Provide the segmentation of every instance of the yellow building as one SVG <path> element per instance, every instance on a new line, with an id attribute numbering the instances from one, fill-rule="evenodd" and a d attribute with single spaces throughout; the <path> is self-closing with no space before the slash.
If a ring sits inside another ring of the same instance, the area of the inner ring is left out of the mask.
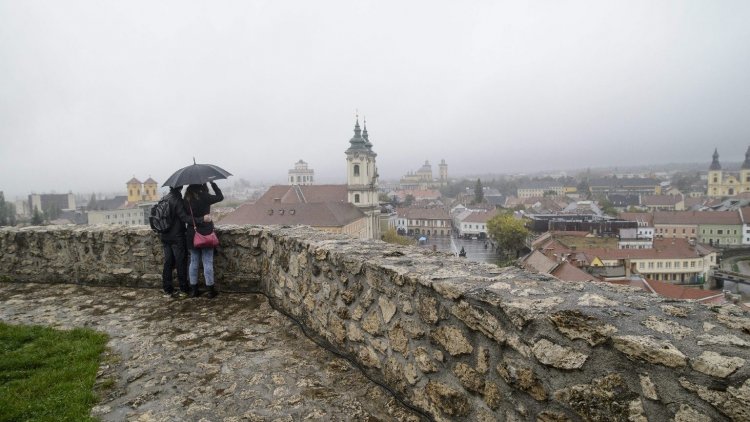
<path id="1" fill-rule="evenodd" d="M 156 181 L 149 177 L 144 183 L 135 178 L 133 178 L 126 183 L 127 187 L 127 201 L 130 203 L 136 203 L 144 201 L 159 201 L 158 188 L 158 184 Z"/>
<path id="2" fill-rule="evenodd" d="M 744 192 L 750 192 L 750 146 L 745 155 L 745 159 L 739 172 L 731 172 L 722 170 L 719 160 L 719 155 L 716 148 L 713 155 L 713 159 L 708 172 L 708 181 L 707 196 L 712 197 L 728 197 L 735 196 Z"/>

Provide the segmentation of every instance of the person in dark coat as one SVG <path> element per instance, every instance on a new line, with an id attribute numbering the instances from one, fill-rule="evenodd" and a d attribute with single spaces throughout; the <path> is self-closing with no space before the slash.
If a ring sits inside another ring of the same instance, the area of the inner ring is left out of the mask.
<path id="1" fill-rule="evenodd" d="M 167 233 L 160 234 L 164 255 L 163 273 L 162 276 L 164 294 L 170 296 L 178 298 L 186 296 L 189 291 L 187 276 L 186 229 L 186 224 L 192 224 L 192 220 L 186 212 L 182 201 L 181 186 L 179 187 L 170 187 L 170 191 L 167 195 L 169 207 L 169 214 L 172 220 L 170 228 Z M 180 292 L 175 292 L 173 285 L 173 270 L 176 268 Z"/>
<path id="2" fill-rule="evenodd" d="M 210 216 L 210 206 L 223 200 L 223 194 L 215 183 L 211 181 L 211 185 L 214 195 L 210 194 L 206 185 L 189 185 L 184 198 L 184 209 L 195 218 L 195 227 L 200 234 L 208 235 L 215 229 Z M 213 262 L 214 248 L 194 248 L 193 241 L 195 231 L 193 225 L 189 224 L 187 230 L 187 242 L 190 253 L 189 278 L 190 282 L 190 297 L 197 297 L 200 293 L 198 289 L 198 270 L 199 262 L 202 261 L 205 281 L 208 290 L 207 297 L 212 298 L 217 295 L 214 277 Z"/>

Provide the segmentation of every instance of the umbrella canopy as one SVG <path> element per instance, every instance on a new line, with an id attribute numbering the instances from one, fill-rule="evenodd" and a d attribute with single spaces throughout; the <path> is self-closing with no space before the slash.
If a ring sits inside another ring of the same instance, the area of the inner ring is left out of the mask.
<path id="1" fill-rule="evenodd" d="M 203 184 L 218 179 L 225 179 L 233 174 L 217 166 L 209 164 L 195 164 L 180 169 L 170 176 L 162 186 L 167 186 L 174 187 L 193 184 Z"/>

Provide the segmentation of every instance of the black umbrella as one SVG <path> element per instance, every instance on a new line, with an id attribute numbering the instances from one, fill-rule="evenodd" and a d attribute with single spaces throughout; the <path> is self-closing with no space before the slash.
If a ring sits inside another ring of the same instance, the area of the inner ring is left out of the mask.
<path id="1" fill-rule="evenodd" d="M 217 166 L 209 164 L 196 164 L 194 159 L 194 164 L 180 169 L 170 176 L 162 186 L 167 186 L 174 187 L 193 184 L 203 184 L 218 179 L 225 179 L 233 174 Z"/>

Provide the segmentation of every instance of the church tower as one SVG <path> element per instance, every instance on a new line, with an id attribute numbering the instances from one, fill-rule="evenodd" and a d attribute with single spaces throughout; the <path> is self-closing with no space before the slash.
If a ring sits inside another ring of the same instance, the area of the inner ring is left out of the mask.
<path id="1" fill-rule="evenodd" d="M 140 202 L 142 199 L 142 182 L 134 177 L 129 181 L 127 182 L 128 202 L 133 203 Z"/>
<path id="2" fill-rule="evenodd" d="M 158 188 L 158 183 L 150 177 L 143 183 L 144 192 L 143 193 L 143 201 L 159 201 Z"/>
<path id="3" fill-rule="evenodd" d="M 448 166 L 444 159 L 442 159 L 439 165 L 439 178 L 440 186 L 447 186 L 448 184 Z"/>
<path id="4" fill-rule="evenodd" d="M 744 192 L 750 192 L 750 145 L 747 150 L 745 155 L 745 159 L 741 167 L 740 174 L 740 186 L 742 186 Z"/>
<path id="5" fill-rule="evenodd" d="M 366 235 L 367 239 L 380 239 L 380 228 L 379 221 L 380 209 L 378 197 L 378 175 L 376 165 L 376 154 L 372 149 L 372 144 L 369 139 L 365 123 L 364 133 L 362 133 L 357 117 L 354 129 L 354 135 L 350 140 L 350 147 L 345 151 L 347 163 L 347 175 L 348 201 L 364 212 L 368 217 Z"/>
<path id="6" fill-rule="evenodd" d="M 724 195 L 722 186 L 723 182 L 722 177 L 722 171 L 721 166 L 719 162 L 719 156 L 718 151 L 716 148 L 713 154 L 713 160 L 710 166 L 708 173 L 708 189 L 707 196 L 712 197 L 720 197 Z"/>

